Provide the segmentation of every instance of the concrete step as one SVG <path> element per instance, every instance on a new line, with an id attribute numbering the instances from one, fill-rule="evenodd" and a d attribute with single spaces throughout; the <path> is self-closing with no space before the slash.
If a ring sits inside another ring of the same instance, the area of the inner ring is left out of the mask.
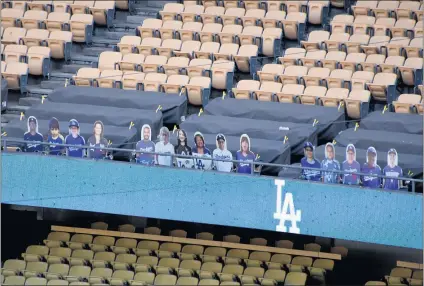
<path id="1" fill-rule="evenodd" d="M 13 120 L 19 120 L 20 118 L 20 112 L 19 114 L 15 113 L 11 113 L 7 112 L 8 113 L 2 114 L 1 118 L 2 126 L 5 123 L 7 123 Z"/>
<path id="2" fill-rule="evenodd" d="M 65 74 L 63 75 L 67 77 L 66 78 L 58 77 L 56 77 L 48 81 L 44 81 L 40 83 L 40 87 L 43 89 L 48 89 L 53 90 L 59 88 L 64 87 L 66 79 L 67 78 L 71 78 L 73 74 Z M 58 72 L 58 76 L 61 76 L 60 72 L 59 74 Z"/>
<path id="3" fill-rule="evenodd" d="M 40 97 L 45 96 L 49 94 L 54 90 L 50 89 L 47 89 L 41 88 L 40 84 L 35 86 L 28 86 L 27 88 L 28 96 L 33 97 L 37 97 L 42 98 Z"/>
<path id="4" fill-rule="evenodd" d="M 11 112 L 9 113 L 19 114 L 20 117 L 20 113 L 23 112 L 25 113 L 30 107 L 28 106 L 23 106 L 18 104 L 10 103 L 9 105 L 8 103 L 7 109 L 8 113 Z"/>
<path id="5" fill-rule="evenodd" d="M 32 106 L 37 105 L 41 103 L 41 99 L 36 97 L 24 97 L 19 99 L 19 105 L 24 106 Z"/>
<path id="6" fill-rule="evenodd" d="M 130 25 L 130 24 L 135 25 L 141 25 L 142 23 L 145 19 L 149 18 L 148 16 L 136 15 L 132 15 L 127 17 L 127 24 Z"/>
<path id="7" fill-rule="evenodd" d="M 101 47 L 85 47 L 82 52 L 83 56 L 94 57 L 98 57 L 102 52 L 109 51 L 113 51 L 113 47 L 107 47 L 103 46 Z"/>

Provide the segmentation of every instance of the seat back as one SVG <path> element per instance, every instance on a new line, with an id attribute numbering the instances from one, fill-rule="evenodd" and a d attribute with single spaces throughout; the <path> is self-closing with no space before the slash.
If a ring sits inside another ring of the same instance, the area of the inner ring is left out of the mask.
<path id="1" fill-rule="evenodd" d="M 65 48 L 67 44 L 72 42 L 72 38 L 73 36 L 72 32 L 66 31 L 52 31 L 49 36 L 48 40 L 48 44 L 51 50 L 51 56 L 52 58 L 61 59 L 65 57 Z"/>
<path id="2" fill-rule="evenodd" d="M 71 25 L 71 31 L 73 35 L 73 41 L 78 42 L 86 42 L 88 34 L 87 36 L 86 30 L 88 25 L 93 25 L 94 20 L 93 15 L 83 14 L 73 14 L 70 21 Z"/>
<path id="3" fill-rule="evenodd" d="M 106 70 L 111 70 L 115 69 L 115 65 L 121 61 L 122 59 L 122 55 L 120 52 L 116 52 L 106 51 L 107 52 L 102 52 L 99 57 L 98 66 L 98 67 L 101 71 Z"/>

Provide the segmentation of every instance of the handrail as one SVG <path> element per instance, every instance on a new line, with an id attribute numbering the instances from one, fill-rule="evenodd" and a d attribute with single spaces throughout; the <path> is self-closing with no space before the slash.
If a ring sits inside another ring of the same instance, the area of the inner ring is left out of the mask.
<path id="1" fill-rule="evenodd" d="M 399 267 L 410 268 L 410 269 L 423 270 L 423 264 L 416 263 L 412 262 L 400 261 L 398 260 L 396 265 Z"/>
<path id="2" fill-rule="evenodd" d="M 172 242 L 184 244 L 193 244 L 207 246 L 242 249 L 253 251 L 262 251 L 267 252 L 301 256 L 305 256 L 317 258 L 322 258 L 336 260 L 341 260 L 342 258 L 340 254 L 310 251 L 291 249 L 245 244 L 238 243 L 234 243 L 196 239 L 175 237 L 160 235 L 156 235 L 136 233 L 131 233 L 115 231 L 80 228 L 61 226 L 52 225 L 50 230 L 54 231 L 87 234 L 108 236 L 139 239 L 146 240 L 152 240 L 164 242 Z"/>

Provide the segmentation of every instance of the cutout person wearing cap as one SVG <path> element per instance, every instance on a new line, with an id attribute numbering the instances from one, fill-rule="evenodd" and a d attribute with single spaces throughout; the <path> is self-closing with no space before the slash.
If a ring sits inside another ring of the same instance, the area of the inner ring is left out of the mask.
<path id="1" fill-rule="evenodd" d="M 381 169 L 379 165 L 377 163 L 377 152 L 375 148 L 371 146 L 367 150 L 367 161 L 362 167 L 361 172 L 365 174 L 376 175 L 381 175 Z M 381 178 L 373 176 L 368 176 L 364 175 L 363 178 L 363 185 L 364 187 L 375 188 L 380 188 L 381 184 Z"/>
<path id="2" fill-rule="evenodd" d="M 350 185 L 359 185 L 360 179 L 360 177 L 356 174 L 360 172 L 360 165 L 356 160 L 356 149 L 354 145 L 352 144 L 348 144 L 346 148 L 346 159 L 342 164 L 342 170 L 347 173 L 342 174 L 343 178 L 343 184 Z"/>
<path id="3" fill-rule="evenodd" d="M 30 116 L 27 121 L 27 126 L 28 130 L 24 135 L 24 140 L 27 141 L 39 142 L 43 142 L 43 136 L 38 131 L 38 123 L 37 119 L 33 116 Z M 25 147 L 25 151 L 28 152 L 42 152 L 43 150 L 43 145 L 35 143 L 27 143 Z"/>
<path id="4" fill-rule="evenodd" d="M 224 135 L 219 133 L 216 137 L 216 141 L 217 147 L 213 152 L 213 154 L 214 164 L 217 170 L 217 171 L 226 172 L 231 172 L 232 166 L 233 168 L 233 163 L 231 162 L 217 161 L 218 159 L 225 160 L 232 160 L 232 156 L 231 151 L 227 150 L 226 139 Z"/>
<path id="5" fill-rule="evenodd" d="M 388 151 L 387 160 L 387 165 L 383 170 L 383 175 L 389 177 L 397 178 L 398 177 L 402 177 L 403 173 L 402 169 L 398 164 L 398 155 L 396 150 L 392 148 Z M 402 180 L 392 179 L 383 179 L 383 185 L 384 189 L 391 190 L 397 190 L 401 188 L 402 186 Z"/>
<path id="6" fill-rule="evenodd" d="M 66 152 L 67 156 L 80 158 L 84 157 L 85 153 L 85 149 L 78 147 L 79 146 L 84 146 L 85 144 L 85 140 L 80 134 L 80 127 L 78 121 L 75 119 L 71 119 L 69 122 L 69 135 L 67 135 L 65 139 L 65 143 L 70 145 L 74 145 L 74 146 L 66 148 Z"/>
<path id="7" fill-rule="evenodd" d="M 302 167 L 319 169 L 318 170 L 306 169 L 302 169 L 302 175 L 301 175 L 303 179 L 313 181 L 321 181 L 321 173 L 320 169 L 321 165 L 314 157 L 314 147 L 312 143 L 307 141 L 304 145 L 304 152 L 305 156 L 301 160 L 301 165 Z"/>
<path id="8" fill-rule="evenodd" d="M 62 155 L 64 152 L 64 147 L 55 145 L 56 144 L 62 144 L 66 143 L 64 138 L 60 133 L 60 129 L 58 119 L 54 117 L 50 120 L 49 125 L 49 130 L 48 134 L 47 141 L 50 145 L 48 145 L 48 150 L 50 155 Z"/>

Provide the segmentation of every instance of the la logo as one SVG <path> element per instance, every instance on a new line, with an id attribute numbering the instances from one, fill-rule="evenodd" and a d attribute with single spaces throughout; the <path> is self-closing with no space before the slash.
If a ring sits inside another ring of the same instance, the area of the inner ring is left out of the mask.
<path id="1" fill-rule="evenodd" d="M 298 228 L 297 223 L 301 221 L 301 210 L 295 210 L 292 193 L 288 193 L 286 192 L 284 196 L 284 201 L 282 205 L 282 190 L 285 185 L 285 180 L 275 180 L 275 184 L 277 187 L 276 208 L 276 212 L 274 214 L 274 219 L 280 220 L 280 221 L 276 228 L 276 231 L 283 232 L 287 232 L 287 227 L 284 225 L 287 220 L 291 222 L 291 226 L 289 228 L 288 232 L 293 233 L 300 234 L 300 228 Z"/>

